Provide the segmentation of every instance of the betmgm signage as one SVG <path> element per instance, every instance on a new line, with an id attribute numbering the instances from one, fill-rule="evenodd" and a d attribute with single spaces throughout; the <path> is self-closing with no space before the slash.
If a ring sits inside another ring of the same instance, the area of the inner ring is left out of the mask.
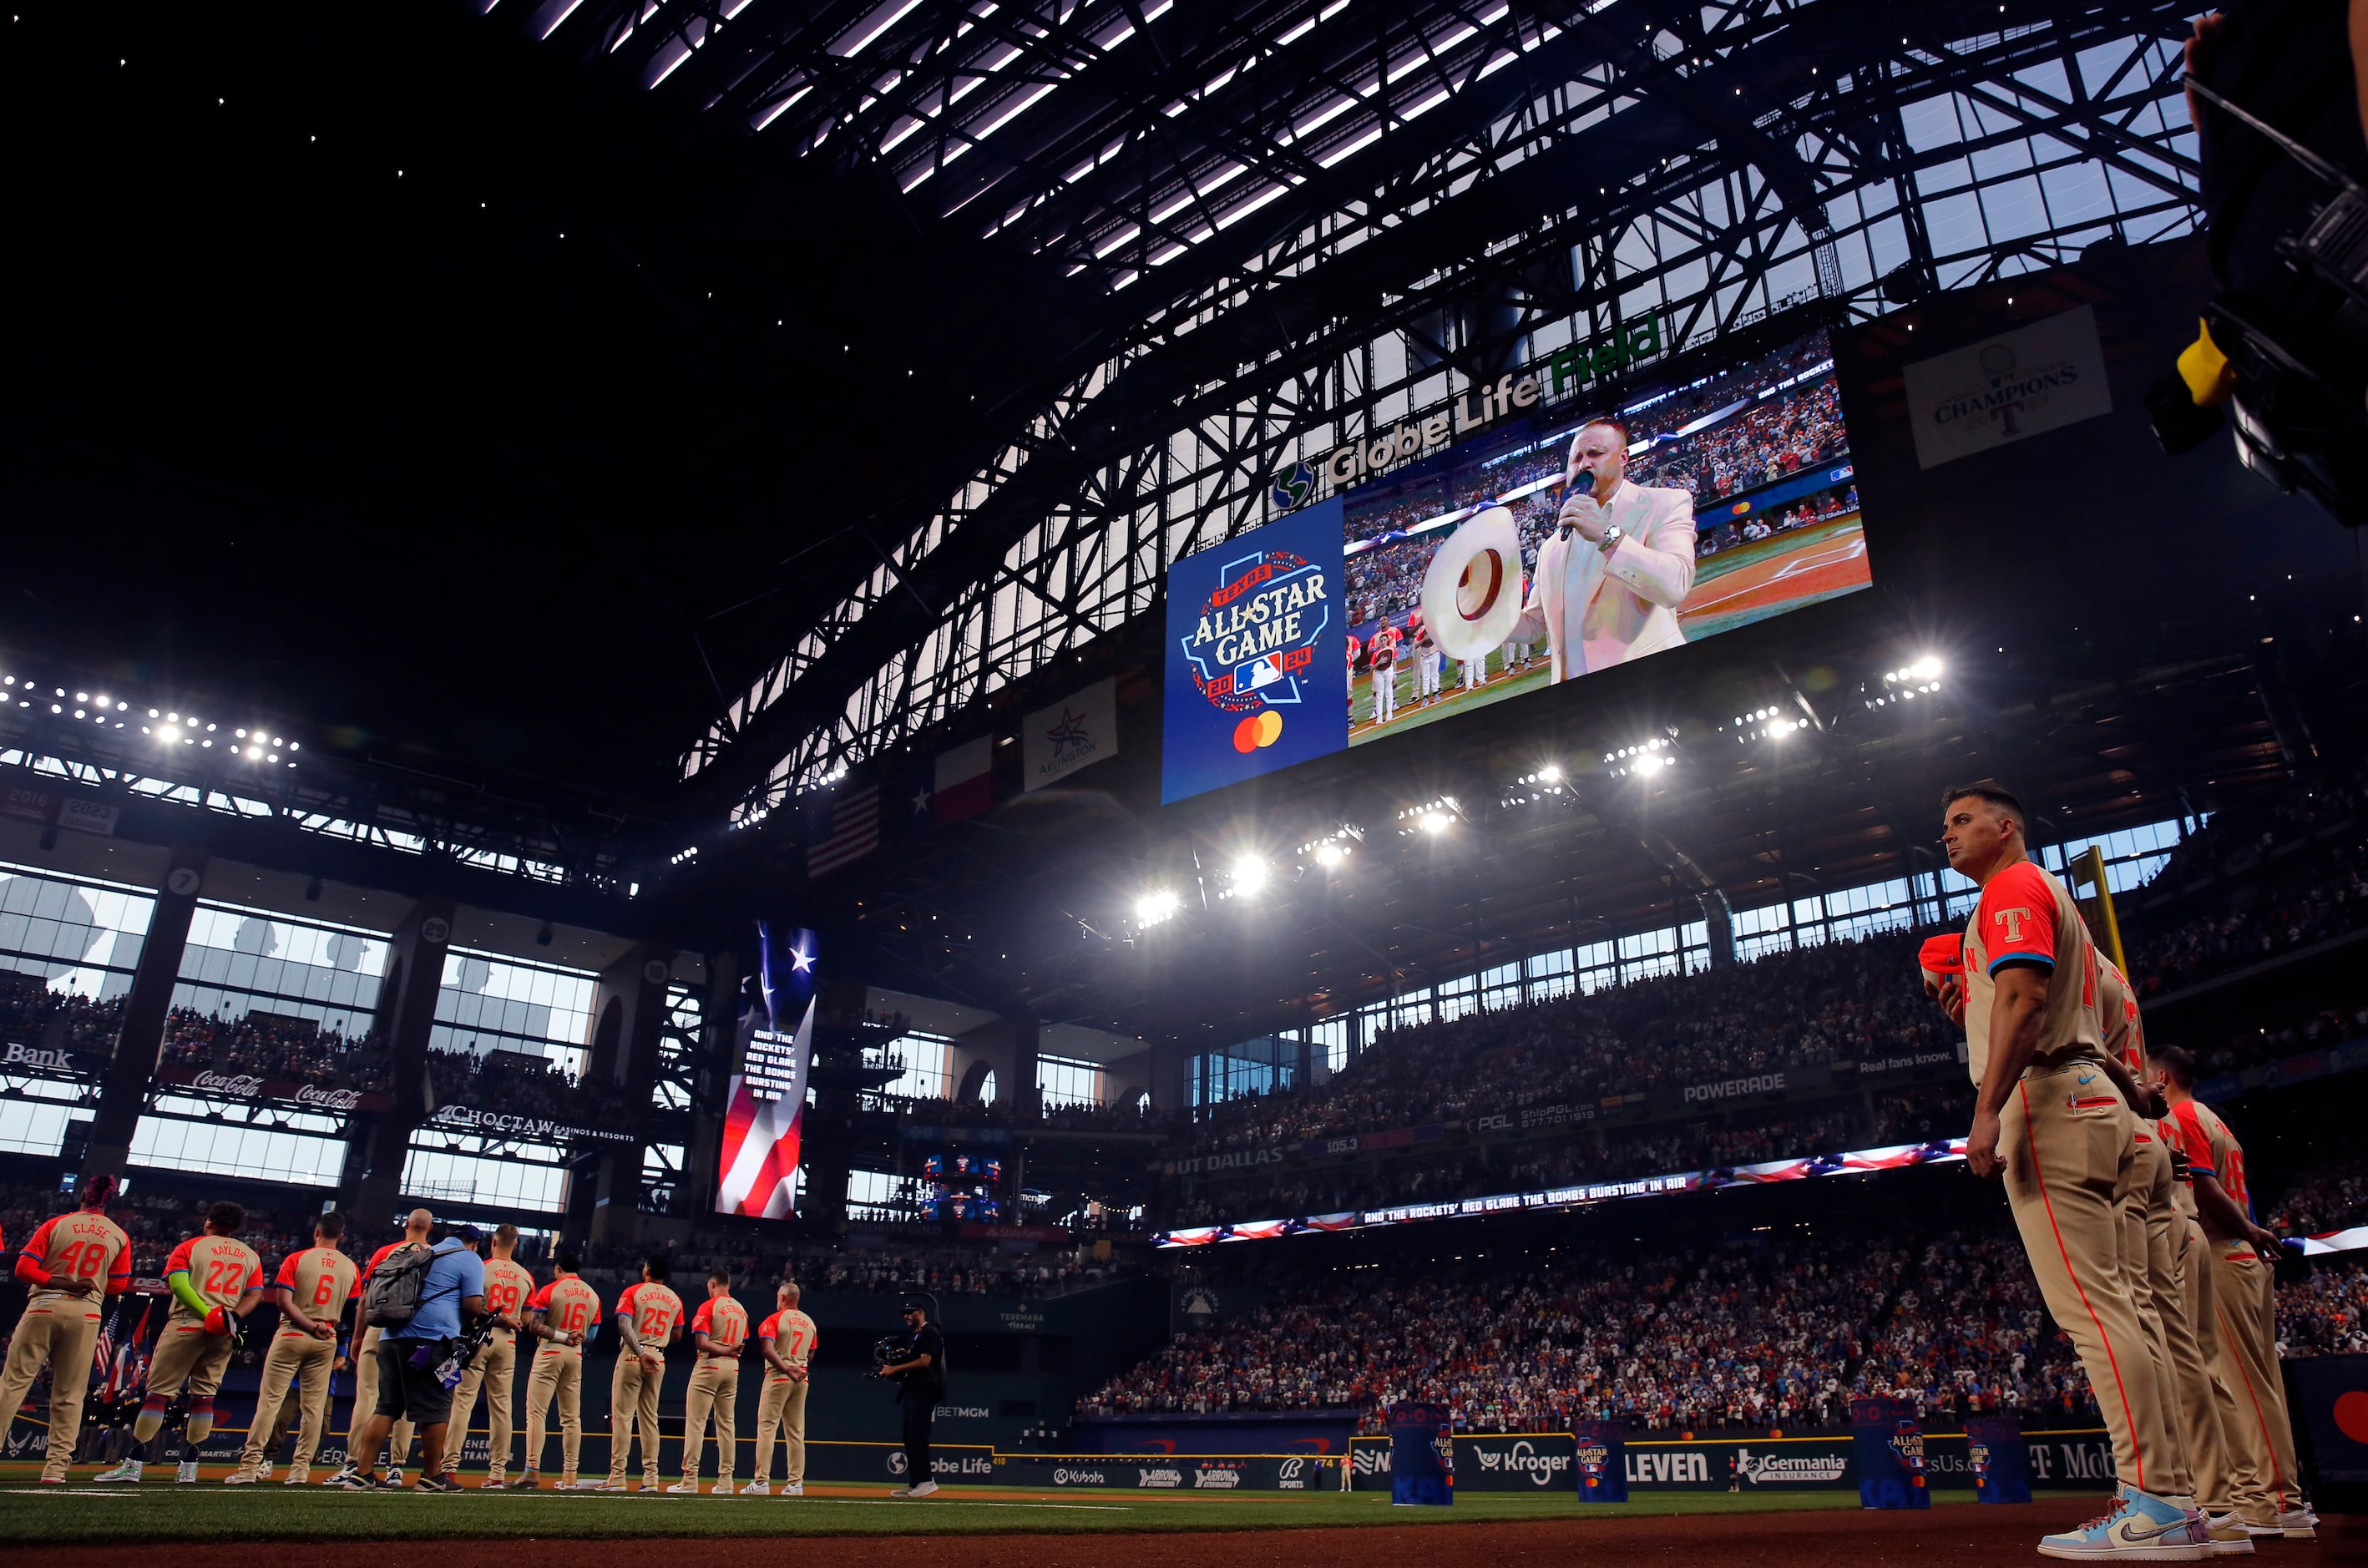
<path id="1" fill-rule="evenodd" d="M 1650 316 L 1635 327 L 1592 343 L 1567 346 L 1546 358 L 1540 371 L 1517 377 L 1508 373 L 1460 395 L 1449 411 L 1336 447 L 1311 465 L 1304 460 L 1275 475 L 1270 498 L 1277 511 L 1292 511 L 1318 497 L 1320 483 L 1337 493 L 1463 438 L 1577 385 L 1600 381 L 1663 351 L 1660 319 Z"/>

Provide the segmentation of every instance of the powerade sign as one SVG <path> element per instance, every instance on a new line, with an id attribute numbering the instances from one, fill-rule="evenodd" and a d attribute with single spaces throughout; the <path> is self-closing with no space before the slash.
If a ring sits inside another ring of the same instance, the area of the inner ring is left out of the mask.
<path id="1" fill-rule="evenodd" d="M 1168 574 L 1162 795 L 1167 803 L 1337 752 L 1348 744 L 1342 504 L 1337 497 L 1175 563 Z"/>

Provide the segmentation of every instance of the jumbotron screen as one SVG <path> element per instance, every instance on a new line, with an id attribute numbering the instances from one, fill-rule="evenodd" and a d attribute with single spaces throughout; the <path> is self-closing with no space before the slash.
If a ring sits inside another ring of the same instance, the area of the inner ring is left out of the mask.
<path id="1" fill-rule="evenodd" d="M 1551 418 L 1538 414 L 1547 378 L 1509 379 L 1475 404 L 1335 452 L 1321 466 L 1336 493 L 1249 534 L 1177 562 L 1170 574 L 1163 798 L 1170 801 L 1656 654 L 1872 585 L 1853 469 L 1827 342 L 1821 330 L 1712 376 L 1607 411 L 1575 399 Z M 1479 435 L 1452 440 L 1468 414 Z M 1595 507 L 1571 505 L 1582 489 L 1597 497 Z M 1625 426 L 1583 422 L 1610 412 Z"/>

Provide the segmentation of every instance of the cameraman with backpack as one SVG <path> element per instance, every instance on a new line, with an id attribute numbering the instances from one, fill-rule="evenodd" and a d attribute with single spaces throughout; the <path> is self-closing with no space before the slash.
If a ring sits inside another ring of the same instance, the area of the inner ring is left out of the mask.
<path id="1" fill-rule="evenodd" d="M 398 1417 L 417 1423 L 426 1452 L 420 1491 L 445 1493 L 461 1489 L 445 1474 L 445 1445 L 452 1395 L 437 1370 L 469 1322 L 484 1313 L 484 1267 L 473 1248 L 478 1234 L 468 1227 L 439 1244 L 429 1244 L 433 1215 L 423 1208 L 409 1214 L 404 1244 L 377 1266 L 361 1305 L 361 1322 L 378 1327 L 378 1406 L 349 1448 L 349 1455 L 375 1455 Z M 347 1490 L 400 1489 L 399 1475 L 375 1482 L 352 1460 L 327 1484 Z"/>

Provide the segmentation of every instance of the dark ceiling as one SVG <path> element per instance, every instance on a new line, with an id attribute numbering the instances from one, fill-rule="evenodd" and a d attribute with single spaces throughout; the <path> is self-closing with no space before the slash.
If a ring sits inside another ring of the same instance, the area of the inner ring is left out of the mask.
<path id="1" fill-rule="evenodd" d="M 185 6 L 29 4 L 0 33 L 0 109 L 15 155 L 0 282 L 13 306 L 0 392 L 0 531 L 8 564 L 0 651 L 308 722 L 333 745 L 416 763 L 544 778 L 645 803 L 662 800 L 687 741 L 873 557 L 865 519 L 924 505 L 975 466 L 985 439 L 973 400 L 1026 369 L 1069 301 L 1053 267 L 920 226 L 877 186 L 783 155 L 459 5 L 280 5 L 225 13 Z"/>

